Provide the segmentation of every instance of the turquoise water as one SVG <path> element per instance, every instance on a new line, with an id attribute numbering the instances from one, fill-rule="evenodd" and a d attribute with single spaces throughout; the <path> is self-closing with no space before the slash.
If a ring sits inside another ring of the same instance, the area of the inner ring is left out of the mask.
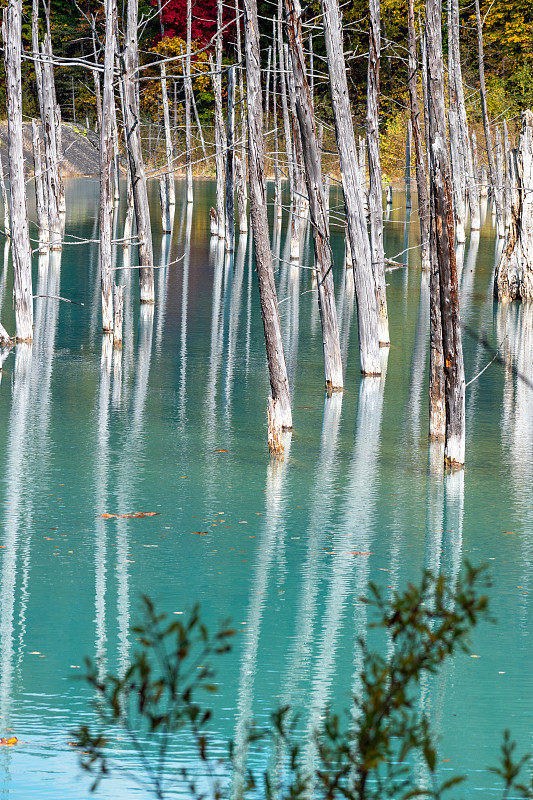
<path id="1" fill-rule="evenodd" d="M 237 630 L 233 651 L 219 663 L 212 748 L 219 755 L 231 737 L 239 740 L 250 717 L 264 724 L 275 705 L 287 703 L 303 708 L 302 729 L 313 729 L 327 704 L 341 710 L 357 681 L 358 641 L 367 627 L 367 609 L 358 602 L 370 578 L 392 590 L 418 578 L 424 566 L 455 572 L 464 558 L 491 565 L 494 624 L 482 624 L 473 637 L 474 656 L 458 655 L 421 694 L 439 737 L 442 769 L 469 774 L 461 795 L 497 794 L 497 780 L 483 769 L 496 761 L 502 728 L 510 727 L 522 751 L 530 750 L 533 727 L 531 688 L 533 558 L 532 309 L 520 306 L 498 309 L 491 299 L 496 244 L 489 210 L 479 241 L 468 242 L 462 257 L 461 296 L 467 381 L 484 367 L 500 344 L 503 363 L 495 362 L 467 389 L 467 466 L 464 473 L 442 476 L 440 452 L 429 451 L 427 437 L 428 286 L 417 259 L 418 221 L 414 212 L 409 223 L 400 193 L 385 222 L 387 255 L 410 265 L 387 273 L 391 342 L 385 379 L 360 380 L 353 286 L 345 276 L 342 228 L 332 225 L 338 315 L 346 374 L 344 394 L 324 399 L 320 322 L 310 271 L 287 265 L 286 218 L 272 248 L 281 257 L 276 275 L 293 403 L 294 429 L 283 466 L 269 460 L 266 448 L 266 402 L 268 387 L 257 284 L 248 240 L 238 244 L 233 261 L 209 238 L 208 211 L 214 199 L 212 182 L 197 182 L 194 209 L 187 212 L 181 183 L 172 238 L 161 242 L 156 185 L 151 185 L 156 263 L 179 262 L 156 272 L 156 307 L 139 309 L 136 274 L 117 272 L 126 289 L 123 351 L 114 353 L 101 342 L 97 244 L 69 245 L 48 263 L 35 257 L 34 292 L 76 300 L 35 299 L 35 344 L 17 347 L 4 361 L 0 389 L 0 459 L 4 476 L 0 491 L 0 707 L 2 735 L 11 730 L 24 744 L 0 750 L 1 798 L 88 798 L 89 784 L 69 743 L 75 725 L 93 719 L 90 690 L 77 680 L 85 655 L 100 659 L 103 670 L 121 670 L 128 662 L 141 593 L 149 594 L 160 608 L 179 615 L 197 601 L 210 628 L 230 616 Z M 67 237 L 97 239 L 98 182 L 72 179 L 67 184 Z M 117 772 L 97 792 L 103 798 L 149 797 L 129 776 Z M 1 320 L 13 332 L 11 270 L 0 258 Z M 180 740 L 171 754 L 175 765 L 194 761 L 189 744 Z M 158 516 L 138 519 L 101 519 L 99 513 L 157 512 Z M 115 744 L 118 763 L 135 768 L 133 755 L 122 740 Z M 304 235 L 302 266 L 313 263 L 309 230 Z M 251 763 L 266 767 L 270 755 L 264 750 Z M 121 236 L 124 208 L 116 216 L 116 236 Z M 341 199 L 332 191 L 332 210 Z"/>

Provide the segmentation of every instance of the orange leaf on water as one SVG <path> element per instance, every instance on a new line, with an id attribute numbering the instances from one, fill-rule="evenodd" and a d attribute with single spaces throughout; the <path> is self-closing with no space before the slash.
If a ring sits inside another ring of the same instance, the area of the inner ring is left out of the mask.
<path id="1" fill-rule="evenodd" d="M 215 449 L 214 452 L 224 453 L 229 451 L 226 449 Z"/>
<path id="2" fill-rule="evenodd" d="M 4 737 L 0 738 L 0 745 L 3 746 L 11 746 L 15 745 L 19 742 L 18 741 L 17 737 Z"/>
<path id="3" fill-rule="evenodd" d="M 128 514 L 106 513 L 97 516 L 101 518 L 109 519 L 112 518 L 122 519 L 131 518 L 139 518 L 155 516 L 160 514 L 160 512 L 134 512 L 136 513 Z"/>

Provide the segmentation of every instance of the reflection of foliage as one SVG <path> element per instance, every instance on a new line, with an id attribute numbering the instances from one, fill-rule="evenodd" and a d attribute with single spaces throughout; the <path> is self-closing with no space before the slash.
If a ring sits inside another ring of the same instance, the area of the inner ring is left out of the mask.
<path id="1" fill-rule="evenodd" d="M 151 48 L 151 52 L 165 57 L 175 59 L 166 64 L 167 84 L 167 92 L 169 99 L 169 105 L 173 108 L 174 99 L 173 86 L 175 80 L 179 79 L 177 83 L 178 95 L 178 103 L 177 112 L 181 111 L 183 99 L 183 77 L 185 70 L 185 59 L 180 57 L 186 53 L 186 42 L 179 37 L 170 37 L 166 36 Z M 191 73 L 193 88 L 196 97 L 205 95 L 210 90 L 209 63 L 209 57 L 206 51 L 202 49 L 200 42 L 193 41 L 191 47 L 192 51 L 191 60 Z M 141 109 L 153 114 L 162 101 L 161 83 L 159 79 L 145 82 L 141 95 Z"/>
<path id="2" fill-rule="evenodd" d="M 468 652 L 469 635 L 479 620 L 487 617 L 487 597 L 481 592 L 488 584 L 483 570 L 468 566 L 455 585 L 444 577 L 425 573 L 420 586 L 411 585 L 387 601 L 380 589 L 370 583 L 370 598 L 364 601 L 376 612 L 377 620 L 372 627 L 385 630 L 389 644 L 387 657 L 373 651 L 362 641 L 363 666 L 359 678 L 361 689 L 353 699 L 348 729 L 341 728 L 339 718 L 327 710 L 323 724 L 308 743 L 298 741 L 297 724 L 288 706 L 272 714 L 269 732 L 250 727 L 244 743 L 230 748 L 235 778 L 233 797 L 256 796 L 262 784 L 267 800 L 278 798 L 302 799 L 314 795 L 325 800 L 385 800 L 407 800 L 419 795 L 437 800 L 465 778 L 456 775 L 441 782 L 437 769 L 438 759 L 428 716 L 422 711 L 417 686 L 424 675 L 436 674 L 441 664 L 459 650 Z M 133 629 L 141 645 L 124 677 L 99 678 L 97 668 L 89 662 L 88 681 L 97 693 L 97 709 L 103 723 L 122 726 L 139 757 L 155 797 L 161 800 L 166 796 L 165 770 L 171 734 L 188 732 L 204 769 L 212 777 L 211 796 L 217 799 L 227 794 L 216 776 L 216 764 L 209 756 L 206 728 L 210 715 L 196 700 L 199 689 L 212 690 L 213 670 L 207 658 L 229 650 L 228 637 L 233 633 L 226 625 L 212 638 L 206 632 L 196 607 L 184 622 L 169 622 L 164 614 L 157 615 L 151 602 L 145 599 L 145 623 Z M 77 733 L 77 743 L 83 748 L 82 765 L 97 773 L 97 781 L 108 772 L 109 740 L 83 726 Z M 503 781 L 505 798 L 511 790 L 533 799 L 533 788 L 519 785 L 519 776 L 527 758 L 515 759 L 513 743 L 506 732 L 499 766 L 493 770 Z M 257 740 L 273 737 L 278 766 L 257 777 L 242 764 L 242 757 Z M 198 800 L 209 795 L 184 768 L 180 772 L 183 784 L 178 791 Z M 309 769 L 309 746 L 316 751 L 316 764 Z M 156 753 L 147 749 L 146 738 L 156 742 Z M 414 768 L 417 759 L 425 769 Z"/>

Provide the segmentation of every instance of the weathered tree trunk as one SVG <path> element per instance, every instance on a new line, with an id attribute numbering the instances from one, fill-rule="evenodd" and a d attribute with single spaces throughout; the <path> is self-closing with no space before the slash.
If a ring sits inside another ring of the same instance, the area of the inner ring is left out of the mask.
<path id="1" fill-rule="evenodd" d="M 123 73 L 122 80 L 124 100 L 123 106 L 125 131 L 134 201 L 135 212 L 139 242 L 139 263 L 140 303 L 155 303 L 153 264 L 153 251 L 151 225 L 148 201 L 146 178 L 142 154 L 138 94 L 136 88 L 138 61 L 137 27 L 138 23 L 138 0 L 128 0 L 127 11 L 127 25 L 125 46 L 122 55 L 122 65 Z"/>
<path id="2" fill-rule="evenodd" d="M 411 125 L 415 154 L 415 163 L 418 198 L 418 211 L 420 227 L 421 247 L 421 265 L 423 270 L 430 270 L 429 237 L 429 219 L 430 215 L 427 182 L 427 175 L 422 145 L 417 85 L 418 67 L 416 37 L 414 17 L 414 0 L 408 0 L 408 87 L 410 99 Z"/>
<path id="3" fill-rule="evenodd" d="M 271 45 L 268 49 L 267 56 L 266 82 L 265 89 L 265 127 L 268 134 L 270 117 L 269 110 L 270 112 L 270 104 L 269 100 L 270 90 L 271 65 L 272 53 L 272 49 Z M 268 145 L 265 152 L 268 157 Z M 267 142 L 268 140 L 268 135 L 267 137 Z"/>
<path id="4" fill-rule="evenodd" d="M 405 185 L 406 209 L 411 209 L 412 206 L 411 191 L 411 122 L 409 119 L 407 123 L 405 156 L 405 177 L 404 175 Z"/>
<path id="5" fill-rule="evenodd" d="M 442 326 L 440 300 L 440 285 L 439 266 L 437 254 L 437 247 L 434 205 L 433 195 L 430 197 L 430 251 L 429 255 L 430 267 L 430 354 L 429 377 L 429 440 L 444 440 L 446 431 L 446 417 L 442 331 Z"/>
<path id="6" fill-rule="evenodd" d="M 367 375 L 381 375 L 378 328 L 378 312 L 375 283 L 371 263 L 371 255 L 365 216 L 362 204 L 356 145 L 351 114 L 342 41 L 341 19 L 337 0 L 322 0 L 323 21 L 337 143 L 352 255 L 354 259 L 354 275 L 358 314 L 358 325 L 361 371 Z"/>
<path id="7" fill-rule="evenodd" d="M 493 151 L 491 134 L 487 108 L 484 62 L 483 34 L 479 0 L 475 0 L 475 5 L 478 45 L 478 53 L 480 92 L 483 122 L 486 144 L 489 169 L 490 181 L 493 187 L 497 187 L 497 177 Z M 496 209 L 498 232 L 499 237 L 502 238 L 505 234 L 503 216 L 503 209 L 496 193 L 494 199 Z"/>
<path id="8" fill-rule="evenodd" d="M 230 67 L 228 71 L 227 93 L 226 148 L 226 219 L 225 242 L 226 251 L 232 252 L 234 249 L 234 136 L 235 120 L 235 76 L 234 67 Z"/>
<path id="9" fill-rule="evenodd" d="M 504 118 L 503 123 L 503 144 L 504 166 L 504 221 L 506 229 L 510 228 L 511 220 L 511 193 L 510 170 L 510 160 L 511 154 L 506 120 Z"/>
<path id="10" fill-rule="evenodd" d="M 496 209 L 501 208 L 501 216 L 497 214 L 497 232 L 499 238 L 503 238 L 505 234 L 504 201 L 504 164 L 502 142 L 501 133 L 499 127 L 496 127 L 495 136 L 495 151 L 496 173 L 496 179 L 497 183 L 493 187 L 493 192 L 496 202 Z"/>
<path id="11" fill-rule="evenodd" d="M 114 35 L 117 22 L 116 0 L 105 0 L 106 37 L 105 43 L 103 100 L 100 135 L 100 238 L 99 259 L 102 299 L 102 325 L 104 333 L 113 332 L 113 293 L 112 268 L 112 226 L 113 204 L 112 181 L 114 102 L 113 80 L 114 76 Z"/>
<path id="12" fill-rule="evenodd" d="M 302 220 L 305 204 L 305 182 L 303 162 L 302 144 L 296 108 L 294 75 L 288 44 L 285 48 L 285 66 L 287 74 L 288 92 L 291 107 L 292 125 L 293 161 L 294 169 L 294 185 L 292 209 L 292 218 L 290 256 L 291 260 L 299 260 L 300 256 Z"/>
<path id="13" fill-rule="evenodd" d="M 288 36 L 293 70 L 295 90 L 295 103 L 302 145 L 308 196 L 310 208 L 314 241 L 315 267 L 317 273 L 319 306 L 322 325 L 323 348 L 326 390 L 329 394 L 343 388 L 342 363 L 334 291 L 328 217 L 324 200 L 319 151 L 310 89 L 307 81 L 301 29 L 301 12 L 299 0 L 286 0 Z"/>
<path id="14" fill-rule="evenodd" d="M 294 169 L 292 151 L 292 143 L 288 110 L 287 89 L 287 78 L 286 74 L 281 22 L 282 16 L 282 0 L 278 0 L 277 35 L 279 72 L 281 92 L 282 110 L 287 167 L 287 174 L 291 203 L 293 205 L 294 187 Z"/>
<path id="15" fill-rule="evenodd" d="M 11 235 L 9 200 L 6 188 L 2 160 L 0 155 L 0 185 L 1 189 L 4 213 L 4 232 L 7 239 L 10 239 Z M 48 223 L 46 219 L 46 227 L 48 231 Z"/>
<path id="16" fill-rule="evenodd" d="M 473 167 L 473 172 L 475 183 L 477 184 L 478 190 L 480 197 L 482 196 L 481 177 L 479 165 L 477 142 L 477 137 L 475 131 L 476 130 L 472 130 L 471 139 L 471 144 Z"/>
<path id="17" fill-rule="evenodd" d="M 10 0 L 8 7 L 4 12 L 4 52 L 6 83 L 6 100 L 8 123 L 8 152 L 11 206 L 10 210 L 13 251 L 14 285 L 14 297 L 17 341 L 33 341 L 33 306 L 31 256 L 28 221 L 26 187 L 24 173 L 22 114 L 22 87 L 21 82 L 22 0 Z"/>
<path id="18" fill-rule="evenodd" d="M 48 253 L 49 236 L 48 225 L 48 217 L 45 199 L 44 188 L 45 179 L 43 173 L 42 145 L 39 127 L 36 121 L 32 119 L 32 133 L 34 164 L 34 174 L 35 194 L 37 221 L 39 232 L 39 253 Z"/>
<path id="19" fill-rule="evenodd" d="M 515 300 L 533 300 L 533 194 L 531 190 L 533 183 L 533 111 L 527 110 L 522 113 L 521 126 L 517 149 L 512 151 L 510 162 L 511 166 L 510 183 L 512 187 L 511 200 L 511 222 L 505 246 L 495 273 L 494 294 L 497 299 L 504 302 Z"/>
<path id="20" fill-rule="evenodd" d="M 279 137 L 277 99 L 277 34 L 277 21 L 273 20 L 273 40 L 274 44 L 273 51 L 273 109 L 274 131 L 274 159 L 275 207 L 275 218 L 279 221 L 282 217 L 282 196 L 281 173 L 279 163 Z"/>
<path id="21" fill-rule="evenodd" d="M 115 284 L 113 284 L 113 300 L 114 310 L 113 333 L 113 343 L 116 348 L 121 348 L 123 339 L 123 311 L 124 307 L 123 302 L 123 294 L 124 286 Z"/>
<path id="22" fill-rule="evenodd" d="M 271 397 L 268 398 L 267 413 L 268 439 L 269 454 L 274 455 L 283 456 L 285 450 L 283 440 L 283 435 L 282 431 L 283 427 L 279 401 L 275 400 Z"/>
<path id="23" fill-rule="evenodd" d="M 219 238 L 225 238 L 225 221 L 224 208 L 225 204 L 224 191 L 225 172 L 224 161 L 224 152 L 225 148 L 224 139 L 224 125 L 222 107 L 221 73 L 218 66 L 214 67 L 211 57 L 210 62 L 212 73 L 213 85 L 215 101 L 215 115 L 214 124 L 215 146 L 216 180 L 216 189 L 217 217 L 219 229 L 218 234 Z"/>
<path id="24" fill-rule="evenodd" d="M 431 187 L 434 215 L 432 222 L 436 232 L 435 238 L 440 280 L 440 299 L 444 368 L 446 417 L 445 450 L 445 462 L 453 466 L 463 466 L 465 459 L 465 384 L 458 297 L 457 271 L 455 258 L 452 191 L 446 144 L 446 127 L 441 22 L 442 0 L 426 0 L 426 24 L 431 148 Z"/>
<path id="25" fill-rule="evenodd" d="M 239 216 L 239 232 L 244 234 L 248 232 L 247 207 L 247 199 L 246 182 L 243 165 L 241 160 L 235 153 L 235 179 L 237 194 L 237 201 Z"/>
<path id="26" fill-rule="evenodd" d="M 241 67 L 238 71 L 239 100 L 240 110 L 240 122 L 241 162 L 243 175 L 244 179 L 243 184 L 243 203 L 244 213 L 241 218 L 241 205 L 239 205 L 239 231 L 246 234 L 248 230 L 247 205 L 246 163 L 246 140 L 247 136 L 246 115 L 246 107 L 244 91 L 244 82 L 243 75 L 244 71 Z M 235 0 L 236 30 L 236 42 L 237 60 L 239 64 L 242 64 L 241 23 L 239 8 L 239 0 Z M 273 24 L 276 24 L 274 17 Z"/>
<path id="27" fill-rule="evenodd" d="M 450 43 L 448 50 L 448 113 L 451 165 L 451 181 L 453 196 L 453 208 L 455 220 L 455 234 L 458 243 L 464 243 L 466 239 L 465 227 L 466 221 L 466 214 L 464 184 L 464 172 L 465 166 L 460 149 L 459 136 L 459 123 L 456 86 L 454 74 L 455 67 L 453 46 L 452 46 L 454 22 L 453 7 L 453 1 L 449 0 L 448 5 L 448 39 Z"/>
<path id="28" fill-rule="evenodd" d="M 169 175 L 165 174 L 159 177 L 160 202 L 162 217 L 162 229 L 163 233 L 172 233 L 172 226 L 171 211 L 169 201 L 169 194 L 168 190 L 169 186 L 167 179 Z"/>
<path id="29" fill-rule="evenodd" d="M 372 263 L 375 282 L 379 316 L 379 325 L 378 332 L 380 346 L 389 346 L 390 342 L 386 295 L 383 236 L 383 209 L 381 168 L 379 148 L 379 107 L 380 53 L 381 44 L 380 31 L 380 0 L 369 0 L 369 50 L 368 65 L 366 130 L 369 174 L 369 184 L 368 203 L 370 222 L 370 239 Z"/>
<path id="30" fill-rule="evenodd" d="M 191 66 L 192 24 L 192 13 L 191 0 L 187 0 L 187 29 L 186 52 L 185 101 L 186 144 L 186 170 L 187 192 L 187 202 L 192 203 L 194 199 L 193 194 L 192 155 L 191 107 L 192 93 Z"/>
<path id="31" fill-rule="evenodd" d="M 466 187 L 470 212 L 470 231 L 480 230 L 479 188 L 475 176 L 468 127 L 462 77 L 459 40 L 459 5 L 458 0 L 450 0 L 450 5 L 452 17 L 451 37 L 449 41 L 449 48 L 452 52 L 453 70 L 449 72 L 455 85 L 455 92 L 457 104 L 459 144 L 464 166 L 463 191 Z"/>
<path id="32" fill-rule="evenodd" d="M 48 213 L 51 250 L 61 249 L 60 192 L 60 179 L 59 174 L 56 117 L 56 100 L 52 58 L 51 42 L 48 33 L 42 46 L 42 60 L 43 106 L 44 116 L 42 120 L 47 183 Z"/>
<path id="33" fill-rule="evenodd" d="M 244 0 L 245 57 L 247 80 L 247 96 L 251 221 L 255 247 L 255 253 L 270 382 L 273 400 L 280 404 L 282 427 L 292 429 L 292 419 L 288 381 L 282 341 L 269 238 L 264 172 L 263 127 L 260 70 L 259 32 L 256 0 Z"/>
<path id="34" fill-rule="evenodd" d="M 101 130 L 102 112 L 102 104 L 99 71 L 95 69 L 93 72 L 93 79 L 95 91 L 96 115 L 97 127 L 99 134 Z M 96 18 L 93 16 L 92 38 L 93 50 L 95 65 L 98 60 L 97 52 L 95 31 L 94 27 L 96 23 Z"/>

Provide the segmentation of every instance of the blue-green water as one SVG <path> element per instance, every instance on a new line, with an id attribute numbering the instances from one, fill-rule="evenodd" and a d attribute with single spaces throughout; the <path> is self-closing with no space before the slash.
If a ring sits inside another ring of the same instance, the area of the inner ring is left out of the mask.
<path id="1" fill-rule="evenodd" d="M 345 277 L 343 229 L 332 226 L 338 315 L 346 373 L 344 394 L 324 399 L 320 321 L 310 271 L 287 265 L 286 218 L 272 248 L 280 257 L 277 282 L 293 401 L 294 429 L 283 466 L 270 460 L 266 451 L 266 403 L 268 384 L 256 277 L 247 242 L 237 245 L 234 261 L 209 239 L 208 228 L 214 185 L 197 182 L 194 209 L 187 212 L 180 184 L 172 241 L 161 244 L 156 185 L 151 186 L 156 260 L 178 263 L 156 272 L 156 307 L 139 309 L 136 274 L 117 273 L 126 285 L 123 351 L 114 353 L 101 342 L 97 244 L 64 246 L 63 254 L 35 264 L 35 293 L 69 298 L 85 305 L 36 298 L 34 346 L 18 346 L 4 362 L 0 388 L 0 459 L 4 477 L 0 493 L 0 736 L 10 731 L 24 743 L 0 750 L 1 798 L 88 798 L 90 780 L 80 772 L 70 730 L 93 717 L 90 689 L 77 680 L 85 655 L 100 659 L 103 670 L 121 670 L 128 662 L 141 593 L 149 594 L 160 608 L 179 615 L 198 600 L 209 627 L 230 616 L 238 630 L 233 649 L 219 664 L 213 735 L 216 755 L 254 718 L 262 724 L 277 704 L 289 703 L 305 709 L 300 727 L 311 731 L 328 704 L 342 709 L 356 683 L 360 654 L 357 642 L 367 627 L 367 609 L 358 601 L 370 579 L 392 590 L 419 578 L 424 565 L 454 573 L 464 558 L 491 565 L 493 625 L 486 623 L 474 633 L 472 657 L 459 654 L 432 684 L 422 687 L 422 703 L 439 735 L 441 768 L 469 774 L 462 796 L 497 792 L 497 780 L 483 769 L 496 761 L 502 728 L 510 727 L 522 751 L 530 750 L 533 722 L 531 691 L 533 553 L 533 390 L 533 311 L 525 305 L 499 309 L 491 301 L 495 243 L 489 211 L 479 241 L 467 243 L 460 283 L 467 380 L 481 371 L 501 343 L 504 364 L 495 361 L 467 390 L 467 466 L 463 474 L 442 475 L 442 453 L 429 451 L 427 437 L 428 286 L 415 249 L 409 251 L 409 268 L 387 273 L 391 342 L 385 379 L 360 381 L 353 287 Z M 97 239 L 98 182 L 72 179 L 67 185 L 66 237 Z M 419 242 L 416 213 L 408 224 L 401 194 L 386 223 L 386 255 L 399 260 L 403 249 Z M 128 776 L 117 773 L 98 790 L 103 798 L 148 797 Z M 13 332 L 11 268 L 0 265 L 1 320 Z M 172 755 L 175 764 L 192 763 L 191 747 L 180 739 Z M 159 516 L 137 519 L 101 519 L 98 514 L 155 511 Z M 127 744 L 116 742 L 118 763 L 133 765 Z M 312 264 L 312 244 L 307 230 L 301 264 Z M 121 237 L 124 209 L 119 208 L 115 229 Z M 267 766 L 267 749 L 253 763 Z"/>

